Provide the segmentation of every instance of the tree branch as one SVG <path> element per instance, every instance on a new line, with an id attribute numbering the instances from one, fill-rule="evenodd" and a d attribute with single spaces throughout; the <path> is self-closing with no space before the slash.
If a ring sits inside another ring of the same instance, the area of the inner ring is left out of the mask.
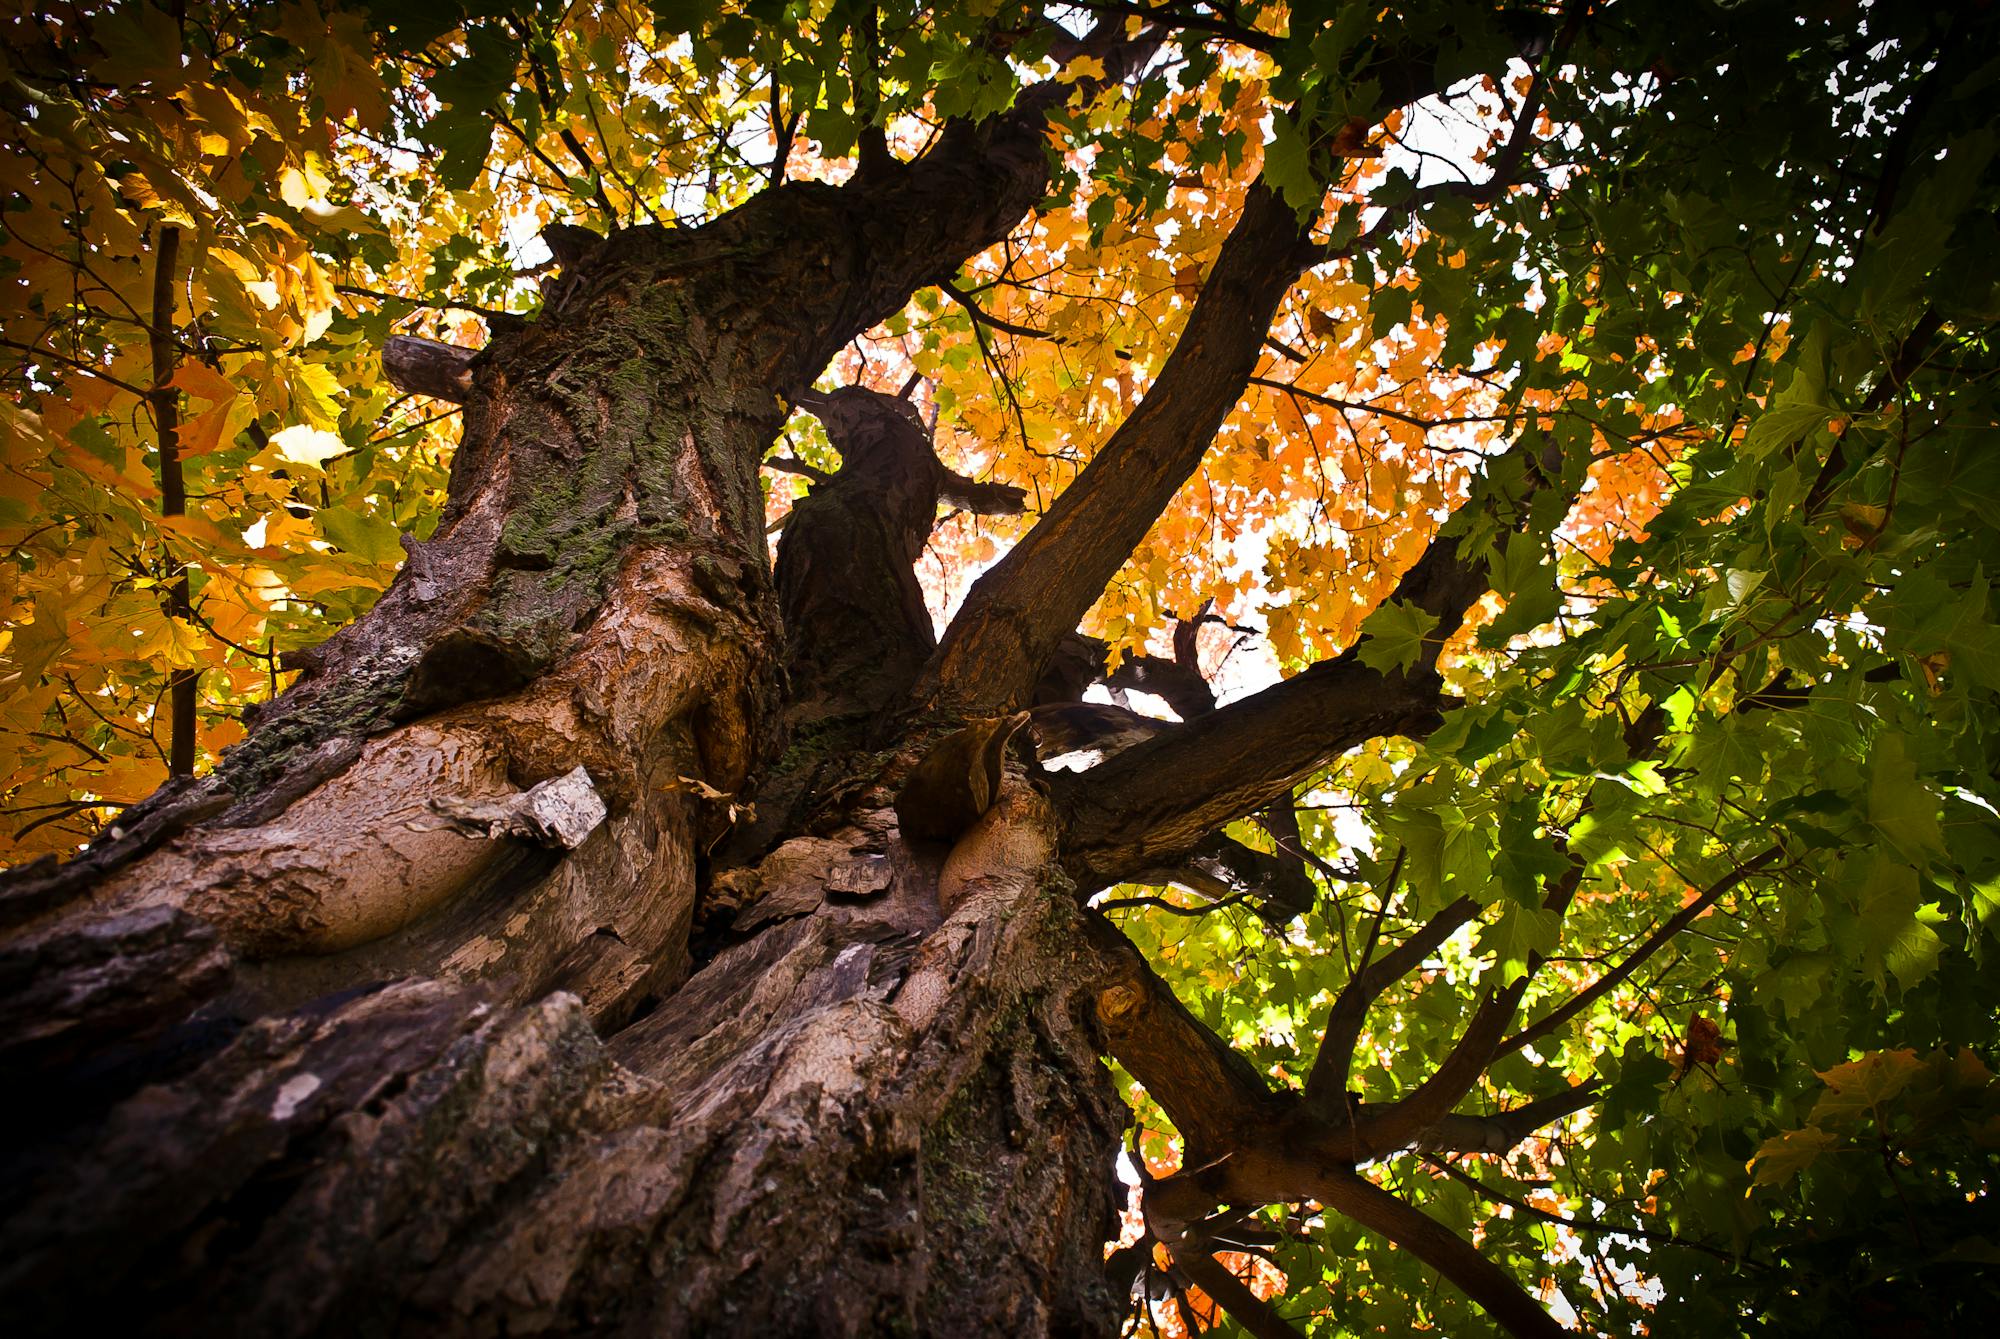
<path id="1" fill-rule="evenodd" d="M 980 515 L 1019 515 L 1025 510 L 1026 491 L 1020 487 L 994 482 L 981 482 L 947 471 L 940 487 L 940 501 Z"/>
<path id="2" fill-rule="evenodd" d="M 1441 1156 L 1425 1158 L 1427 1163 L 1479 1195 L 1507 1207 L 1520 1215 L 1582 1232 L 1611 1234 L 1699 1251 L 1734 1265 L 1749 1263 L 1737 1255 L 1709 1244 L 1639 1227 L 1610 1224 L 1591 1219 L 1565 1216 L 1547 1211 L 1493 1188 Z"/>
<path id="3" fill-rule="evenodd" d="M 1301 1334 L 1268 1302 L 1260 1298 L 1236 1275 L 1199 1243 L 1162 1238 L 1162 1242 L 1175 1266 L 1256 1339 L 1302 1339 Z"/>
<path id="4" fill-rule="evenodd" d="M 1566 1333 L 1524 1289 L 1472 1245 L 1412 1205 L 1350 1171 L 1337 1169 L 1315 1176 L 1310 1192 L 1321 1202 L 1412 1253 L 1479 1304 L 1503 1328 L 1519 1339 L 1565 1339 Z"/>
<path id="5" fill-rule="evenodd" d="M 1149 23 L 1172 29 L 1205 32 L 1253 50 L 1275 52 L 1283 39 L 1213 16 L 1188 12 L 1165 5 L 1147 5 L 1125 0 L 1086 0 L 1078 6 L 1089 11 L 1140 18 Z"/>
<path id="6" fill-rule="evenodd" d="M 1602 1093 L 1595 1079 L 1529 1102 L 1520 1107 L 1490 1115 L 1451 1112 L 1417 1135 L 1411 1146 L 1422 1152 L 1449 1152 L 1502 1154 L 1512 1149 L 1535 1132 L 1593 1104 Z"/>
<path id="7" fill-rule="evenodd" d="M 977 582 L 946 633 L 918 688 L 918 700 L 966 714 L 1013 710 L 1029 699 L 1044 666 L 1064 636 L 1076 625 L 1178 490 L 1197 470 L 1215 433 L 1243 393 L 1279 304 L 1302 268 L 1323 258 L 1294 209 L 1262 182 L 1252 187 L 1181 335 L 1146 397 L 1023 540 Z M 1381 88 L 1377 114 L 1436 90 L 1436 52 L 1383 48 L 1369 53 L 1357 72 Z M 1168 23 L 1180 16 L 1161 10 Z"/>
<path id="8" fill-rule="evenodd" d="M 1440 535 L 1399 582 L 1391 598 L 1419 607 L 1439 619 L 1414 667 L 1386 675 L 1362 663 L 1355 647 L 1147 745 L 1143 745 L 1058 786 L 1058 801 L 1069 823 L 1065 846 L 1070 871 L 1087 888 L 1114 881 L 1122 871 L 1172 861 L 1204 834 L 1267 804 L 1312 770 L 1354 745 L 1394 733 L 1420 739 L 1440 724 L 1446 702 L 1434 667 L 1437 655 L 1489 583 L 1485 561 L 1462 555 L 1460 539 Z M 1528 493 L 1561 481 L 1560 461 L 1552 444 L 1527 462 Z M 1527 508 L 1497 485 L 1483 505 L 1513 505 L 1525 519 Z"/>
<path id="9" fill-rule="evenodd" d="M 1145 654 L 1125 656 L 1115 668 L 1107 669 L 1108 647 L 1103 641 L 1073 631 L 1060 640 L 1038 683 L 1034 699 L 1036 704 L 1078 700 L 1088 687 L 1099 682 L 1112 689 L 1145 692 L 1162 698 L 1184 722 L 1216 709 L 1213 691 L 1197 670 L 1180 661 Z"/>
<path id="10" fill-rule="evenodd" d="M 816 484 L 828 483 L 834 476 L 827 471 L 796 458 L 785 456 L 766 456 L 762 462 L 763 467 L 803 477 Z"/>
<path id="11" fill-rule="evenodd" d="M 992 315 L 979 306 L 972 296 L 949 281 L 940 279 L 937 288 L 965 310 L 976 325 L 982 325 L 1007 334 L 1063 345 L 1069 342 L 1063 337 L 1013 323 Z"/>
<path id="12" fill-rule="evenodd" d="M 149 343 L 154 383 L 147 398 L 153 412 L 157 437 L 163 518 L 184 515 L 186 507 L 186 489 L 179 444 L 179 391 L 171 384 L 178 356 L 173 321 L 180 228 L 163 224 L 158 227 Z M 196 744 L 198 671 L 178 668 L 169 674 L 169 775 L 183 778 L 193 774 Z M 184 565 L 170 584 L 167 601 L 169 617 L 184 624 L 192 621 L 190 577 Z"/>
<path id="13" fill-rule="evenodd" d="M 1778 859 L 1783 851 L 1775 846 L 1742 863 L 1667 920 L 1618 965 L 1544 1017 L 1498 1045 L 1495 1056 L 1508 1054 L 1556 1031 L 1631 975 L 1636 969 L 1731 890 Z"/>
<path id="14" fill-rule="evenodd" d="M 1492 1060 L 1501 1039 L 1530 983 L 1531 975 L 1525 974 L 1488 996 L 1478 1005 L 1453 1049 L 1423 1082 L 1406 1096 L 1373 1112 L 1364 1133 L 1371 1145 L 1385 1149 L 1406 1146 L 1451 1113 L 1451 1108 L 1466 1097 Z"/>
<path id="15" fill-rule="evenodd" d="M 1260 902 L 1259 915 L 1280 925 L 1309 909 L 1317 889 L 1302 863 L 1282 853 L 1275 855 L 1259 851 L 1219 832 L 1206 839 L 1178 865 L 1135 872 L 1127 881 L 1142 884 L 1175 883 L 1216 900 L 1256 896 Z"/>
<path id="16" fill-rule="evenodd" d="M 1109 1050 L 1157 1102 L 1186 1142 L 1185 1161 L 1191 1165 L 1224 1155 L 1268 1133 L 1286 1103 L 1247 1059 L 1193 1016 L 1124 935 L 1100 916 L 1091 916 L 1085 926 L 1105 962 L 1105 982 L 1098 990 L 1095 1011 Z"/>
<path id="17" fill-rule="evenodd" d="M 1467 415 L 1430 419 L 1400 411 L 1369 401 L 1349 401 L 1307 390 L 1280 379 L 1254 376 L 1249 379 L 1250 385 L 1278 391 L 1330 408 L 1368 414 L 1391 419 L 1426 430 L 1472 423 L 1512 423 L 1521 416 L 1513 413 L 1493 415 Z"/>
<path id="18" fill-rule="evenodd" d="M 384 343 L 382 349 L 383 370 L 391 384 L 407 394 L 419 394 L 454 404 L 464 404 L 471 392 L 470 365 L 478 350 L 417 336 L 392 335 Z"/>
<path id="19" fill-rule="evenodd" d="M 919 698 L 942 701 L 963 712 L 1010 709 L 1027 700 L 1046 661 L 1066 634 L 1074 628 L 1182 484 L 1193 474 L 1255 367 L 1264 333 L 1301 267 L 1307 236 L 1294 211 L 1276 193 L 1261 185 L 1253 187 L 1180 338 L 1146 397 L 1023 540 L 977 582 L 946 633 L 919 689 Z"/>
<path id="20" fill-rule="evenodd" d="M 350 284 L 334 284 L 334 289 L 337 293 L 383 301 L 407 303 L 414 307 L 441 310 L 465 311 L 490 319 L 518 321 L 525 319 L 521 314 L 507 312 L 474 304 L 454 300 L 406 295 Z"/>
<path id="21" fill-rule="evenodd" d="M 1541 952 L 1531 952 L 1521 977 L 1483 1001 L 1450 1054 L 1412 1094 L 1386 1108 L 1367 1128 L 1366 1137 L 1379 1148 L 1407 1145 L 1449 1114 L 1450 1108 L 1465 1097 L 1498 1053 L 1500 1040 L 1543 960 Z M 1583 865 L 1572 858 L 1563 875 L 1551 884 L 1543 900 L 1544 909 L 1562 917 L 1574 897 L 1583 877 Z M 1567 847 L 1558 840 L 1558 848 L 1567 856 Z"/>
<path id="22" fill-rule="evenodd" d="M 782 184 L 785 179 L 800 115 L 796 108 L 788 115 L 783 114 L 781 104 L 782 92 L 777 69 L 774 65 L 770 77 L 769 113 L 775 140 L 775 155 L 769 170 L 769 183 L 774 187 Z"/>
<path id="23" fill-rule="evenodd" d="M 1477 914 L 1478 903 L 1466 896 L 1455 900 L 1391 952 L 1378 959 L 1372 952 L 1383 916 L 1392 900 L 1405 855 L 1400 851 L 1382 894 L 1382 903 L 1360 965 L 1355 970 L 1330 1008 L 1317 1054 L 1304 1086 L 1305 1101 L 1315 1113 L 1331 1119 L 1342 1105 L 1358 1039 L 1370 1005 L 1384 990 L 1434 953 L 1451 934 Z"/>
<path id="24" fill-rule="evenodd" d="M 1058 782 L 1056 798 L 1068 821 L 1065 850 L 1072 873 L 1088 888 L 1117 880 L 1125 871 L 1172 862 L 1208 833 L 1277 799 L 1325 760 L 1369 739 L 1394 734 L 1422 737 L 1441 724 L 1441 700 L 1432 680 L 1382 675 L 1346 654 L 1184 725 L 1182 729 L 1126 751 L 1090 771 Z"/>
<path id="25" fill-rule="evenodd" d="M 879 11 L 876 5 L 870 4 L 863 7 L 853 27 L 849 62 L 850 78 L 856 115 L 859 125 L 857 133 L 857 173 L 865 175 L 879 171 L 895 162 L 887 142 L 886 129 L 881 120 Z"/>

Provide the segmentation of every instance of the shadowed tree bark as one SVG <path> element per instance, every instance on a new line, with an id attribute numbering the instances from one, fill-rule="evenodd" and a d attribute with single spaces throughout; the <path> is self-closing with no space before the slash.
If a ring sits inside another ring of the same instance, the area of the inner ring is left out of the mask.
<path id="1" fill-rule="evenodd" d="M 562 237 L 545 311 L 468 359 L 409 341 L 385 351 L 404 385 L 466 406 L 443 520 L 371 613 L 304 659 L 304 674 L 209 777 L 175 782 L 71 862 L 17 871 L 0 891 L 5 1076 L 51 1096 L 9 1111 L 0 1297 L 26 1332 L 134 1321 L 150 1333 L 1110 1333 L 1124 1301 L 1102 1267 L 1124 1114 L 1098 1056 L 1106 1048 L 1143 1081 L 1188 1137 L 1188 1172 L 1148 1189 L 1148 1218 L 1193 1279 L 1217 1282 L 1200 1223 L 1215 1207 L 1316 1199 L 1417 1252 L 1519 1334 L 1553 1330 L 1542 1310 L 1468 1244 L 1351 1171 L 1400 1150 L 1502 1149 L 1590 1097 L 1558 1093 L 1509 1117 L 1456 1112 L 1501 1044 L 1526 980 L 1488 999 L 1430 1083 L 1378 1107 L 1282 1095 L 1191 1015 L 1079 895 L 1130 878 L 1262 901 L 1281 922 L 1312 900 L 1287 797 L 1303 775 L 1368 738 L 1434 729 L 1450 705 L 1429 662 L 1386 676 L 1350 654 L 1219 709 L 1186 655 L 1109 676 L 1175 702 L 1178 726 L 1074 709 L 1104 665 L 1074 626 L 1180 486 L 1252 375 L 1272 315 L 1301 270 L 1326 256 L 1292 206 L 1253 188 L 1176 350 L 1142 404 L 935 642 L 911 568 L 941 502 L 1017 512 L 1019 494 L 950 475 L 906 404 L 866 390 L 808 390 L 837 348 L 1019 224 L 1049 187 L 1043 125 L 1070 87 L 1050 81 L 985 123 L 955 122 L 910 163 L 873 151 L 845 187 L 787 181 L 702 228 Z M 792 403 L 823 419 L 843 467 L 816 481 L 768 555 L 756 474 Z M 1454 628 L 1487 580 L 1445 539 L 1406 577 L 1402 594 Z M 1473 913 L 1457 907 L 1381 957 L 1344 1020 Z M 1429 91 L 1429 62 L 1412 53 L 1384 66 L 1382 111 Z M 1042 773 L 1032 739 L 1116 754 L 1075 778 Z M 1275 858 L 1223 837 L 1223 825 L 1274 806 Z M 1119 79 L 1150 42 L 1086 43 Z"/>

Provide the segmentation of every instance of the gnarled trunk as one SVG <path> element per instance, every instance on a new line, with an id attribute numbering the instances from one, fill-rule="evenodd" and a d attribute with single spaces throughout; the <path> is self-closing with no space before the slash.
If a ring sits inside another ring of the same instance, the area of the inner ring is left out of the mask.
<path id="1" fill-rule="evenodd" d="M 835 350 L 956 261 L 999 239 L 1045 188 L 1040 123 L 1054 89 L 981 126 L 956 125 L 914 164 L 876 163 L 845 189 L 788 183 L 700 230 L 557 237 L 563 270 L 538 321 L 506 331 L 456 372 L 429 350 L 425 385 L 467 400 L 446 513 L 372 613 L 308 657 L 307 672 L 209 778 L 168 789 L 70 865 L 20 871 L 1 893 L 8 1086 L 49 1096 L 13 1119 L 0 1297 L 38 1332 L 114 1320 L 161 1333 L 525 1332 L 612 1328 L 649 1333 L 1103 1332 L 1115 1314 L 1101 1264 L 1113 1209 L 1110 1161 L 1121 1128 L 1083 992 L 1094 976 L 1050 806 L 1013 765 L 978 829 L 953 845 L 901 842 L 889 799 L 934 726 L 905 728 L 897 714 L 931 648 L 909 568 L 944 489 L 980 491 L 937 465 L 925 434 L 875 458 L 853 442 L 852 475 L 800 507 L 800 547 L 773 579 L 756 472 L 787 411 Z M 715 848 L 763 771 L 773 822 L 740 824 L 726 871 Z M 881 522 L 845 494 L 874 483 L 908 494 Z"/>

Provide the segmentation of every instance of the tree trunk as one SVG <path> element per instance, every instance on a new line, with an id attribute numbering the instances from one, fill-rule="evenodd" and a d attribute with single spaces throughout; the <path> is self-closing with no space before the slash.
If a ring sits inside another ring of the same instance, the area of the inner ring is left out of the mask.
<path id="1" fill-rule="evenodd" d="M 1124 1119 L 1102 1066 L 1085 984 L 1095 976 L 1050 805 L 1009 761 L 976 829 L 954 843 L 903 843 L 889 801 L 936 727 L 899 716 L 931 644 L 910 565 L 945 490 L 1018 510 L 1019 496 L 950 477 L 922 442 L 873 453 L 851 439 L 849 468 L 794 518 L 799 543 L 772 573 L 756 471 L 788 410 L 838 347 L 1009 229 L 1046 189 L 1040 125 L 1053 86 L 981 126 L 955 125 L 915 163 L 876 163 L 846 188 L 787 183 L 700 230 L 564 237 L 544 313 L 455 369 L 426 356 L 427 388 L 467 400 L 446 512 L 372 613 L 303 660 L 306 673 L 209 777 L 168 787 L 70 864 L 19 870 L 0 890 L 4 1074 L 36 1103 L 12 1107 L 0 1299 L 22 1328 L 45 1333 L 111 1323 L 157 1332 L 1105 1333 L 1115 1322 L 1101 1251 L 1114 1222 L 1111 1164 Z M 897 493 L 884 518 L 852 502 L 862 484 Z M 883 420 L 863 402 L 852 425 L 823 408 L 835 437 Z M 748 791 L 766 771 L 761 822 L 747 817 Z"/>

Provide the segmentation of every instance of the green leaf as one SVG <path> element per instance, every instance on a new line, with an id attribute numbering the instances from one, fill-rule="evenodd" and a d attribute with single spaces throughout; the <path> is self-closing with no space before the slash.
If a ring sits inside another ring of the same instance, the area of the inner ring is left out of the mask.
<path id="1" fill-rule="evenodd" d="M 1827 402 L 1826 369 L 1830 324 L 1823 321 L 1816 323 L 1796 352 L 1791 355 L 1792 376 L 1761 415 L 1753 422 L 1745 439 L 1746 454 L 1757 460 L 1777 448 L 1795 443 L 1825 424 L 1837 412 Z"/>
<path id="2" fill-rule="evenodd" d="M 470 185 L 483 167 L 490 149 L 495 124 L 488 112 L 512 86 L 520 55 L 519 47 L 499 27 L 481 25 L 467 31 L 467 55 L 430 79 L 429 86 L 445 107 L 418 132 L 423 141 L 444 154 L 438 168 L 440 180 L 448 189 L 462 189 Z"/>
<path id="3" fill-rule="evenodd" d="M 1355 652 L 1363 663 L 1383 673 L 1410 669 L 1422 655 L 1424 639 L 1438 626 L 1439 618 L 1406 601 L 1394 600 L 1379 607 L 1361 626 L 1362 637 Z"/>
<path id="4" fill-rule="evenodd" d="M 1861 290 L 1860 314 L 1865 320 L 1895 315 L 1944 259 L 1954 226 L 1967 209 L 1994 154 L 1997 137 L 1989 128 L 1952 140 L 1946 147 L 1940 162 L 1891 219 L 1865 260 L 1858 278 Z"/>
<path id="5" fill-rule="evenodd" d="M 1944 851 L 1936 796 L 1918 780 L 1914 760 L 1909 756 L 1906 738 L 1898 734 L 1887 734 L 1877 739 L 1869 766 L 1868 819 L 1901 851 L 1914 858 Z"/>
<path id="6" fill-rule="evenodd" d="M 1508 599 L 1505 609 L 1489 624 L 1480 630 L 1480 645 L 1499 648 L 1510 639 L 1549 622 L 1562 610 L 1562 597 L 1556 586 L 1556 568 L 1547 561 L 1544 543 L 1529 533 L 1509 533 L 1504 550 L 1495 557 L 1491 579 L 1495 590 Z"/>
<path id="7" fill-rule="evenodd" d="M 1286 113 L 1274 112 L 1272 116 L 1272 140 L 1266 145 L 1263 178 L 1269 185 L 1278 190 L 1286 201 L 1302 214 L 1317 209 L 1323 191 L 1311 167 L 1309 146 L 1302 130 Z"/>
<path id="8" fill-rule="evenodd" d="M 664 34 L 683 34 L 699 32 L 715 12 L 715 6 L 708 0 L 649 0 L 656 22 L 656 32 Z"/>
<path id="9" fill-rule="evenodd" d="M 1758 999 L 1775 999 L 1790 1019 L 1799 1019 L 1819 1001 L 1835 968 L 1833 956 L 1823 953 L 1794 954 L 1757 978 L 1754 987 Z"/>
<path id="10" fill-rule="evenodd" d="M 320 508 L 314 519 L 320 531 L 329 542 L 373 564 L 389 566 L 399 562 L 402 556 L 399 531 L 393 525 L 345 506 Z"/>
<path id="11" fill-rule="evenodd" d="M 1991 621 L 1989 583 L 1983 572 L 1974 578 L 1962 599 L 1953 605 L 1937 630 L 1938 638 L 1950 656 L 1949 673 L 1962 676 L 1975 686 L 1987 689 L 2000 689 L 2000 628 Z"/>
<path id="12" fill-rule="evenodd" d="M 1481 949 L 1495 954 L 1498 971 L 1497 984 L 1504 985 L 1526 973 L 1531 954 L 1551 952 L 1556 945 L 1563 917 L 1553 909 L 1513 905 L 1481 938 Z"/>

